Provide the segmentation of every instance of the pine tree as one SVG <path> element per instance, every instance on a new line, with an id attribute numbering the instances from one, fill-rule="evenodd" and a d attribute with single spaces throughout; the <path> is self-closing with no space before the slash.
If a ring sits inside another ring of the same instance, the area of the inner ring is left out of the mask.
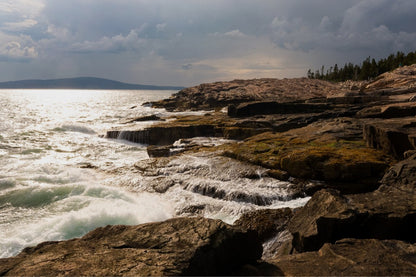
<path id="1" fill-rule="evenodd" d="M 407 65 L 416 64 L 416 51 L 410 52 L 406 55 L 403 52 L 399 51 L 395 54 L 390 54 L 387 58 L 376 61 L 374 58 L 368 57 L 359 65 L 355 65 L 351 63 L 345 64 L 343 68 L 338 68 L 338 65 L 336 64 L 328 69 L 324 75 L 325 66 L 322 65 L 321 69 L 313 72 L 310 68 L 307 73 L 308 78 L 323 79 L 331 81 L 360 80 L 366 80 L 377 77 L 378 75 L 392 70 L 398 67 Z"/>

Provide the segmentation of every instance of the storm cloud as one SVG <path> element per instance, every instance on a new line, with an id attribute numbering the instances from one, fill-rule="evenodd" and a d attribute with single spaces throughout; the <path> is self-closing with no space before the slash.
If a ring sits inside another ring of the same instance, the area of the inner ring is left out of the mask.
<path id="1" fill-rule="evenodd" d="M 416 31 L 415 27 L 416 2 L 412 0 L 347 0 L 343 1 L 323 0 L 210 0 L 117 0 L 70 0 L 66 1 L 46 0 L 5 0 L 0 2 L 0 81 L 33 78 L 50 78 L 82 76 L 96 76 L 134 83 L 187 86 L 210 81 L 244 78 L 274 77 L 278 78 L 304 76 L 308 68 L 318 68 L 322 65 L 342 64 L 348 62 L 358 63 L 367 57 L 381 58 L 397 51 L 407 52 L 416 50 Z"/>

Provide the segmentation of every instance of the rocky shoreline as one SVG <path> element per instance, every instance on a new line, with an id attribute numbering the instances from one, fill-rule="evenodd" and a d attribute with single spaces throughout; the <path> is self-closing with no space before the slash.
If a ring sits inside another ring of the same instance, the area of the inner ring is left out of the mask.
<path id="1" fill-rule="evenodd" d="M 23 250 L 18 256 L 0 260 L 0 275 L 214 275 L 357 276 L 416 275 L 416 101 L 416 64 L 381 75 L 372 82 L 337 84 L 304 78 L 279 80 L 271 79 L 239 80 L 201 85 L 183 90 L 170 98 L 151 105 L 173 111 L 206 110 L 205 114 L 165 118 L 143 130 L 122 128 L 108 131 L 107 138 L 121 138 L 136 142 L 149 144 L 148 152 L 152 160 L 136 164 L 136 169 L 145 175 L 159 170 L 173 157 L 205 153 L 216 158 L 224 164 L 236 162 L 260 168 L 261 177 L 270 180 L 291 180 L 292 197 L 310 194 L 311 198 L 304 207 L 296 209 L 261 209 L 244 214 L 231 226 L 220 221 L 198 217 L 184 217 L 136 226 L 109 226 L 96 229 L 82 238 L 59 242 L 48 242 Z M 236 201 L 249 195 L 227 195 L 223 190 L 194 187 L 202 194 L 219 195 Z M 218 137 L 235 140 L 219 145 L 194 142 L 192 137 Z M 155 180 L 154 190 L 162 193 L 170 188 L 171 182 Z M 254 198 L 250 201 L 259 206 L 266 198 Z M 242 173 L 248 178 L 256 173 Z"/>

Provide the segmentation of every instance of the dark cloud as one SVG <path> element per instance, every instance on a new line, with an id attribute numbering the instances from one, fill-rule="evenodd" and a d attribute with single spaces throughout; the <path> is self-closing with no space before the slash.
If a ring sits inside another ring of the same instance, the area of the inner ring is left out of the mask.
<path id="1" fill-rule="evenodd" d="M 130 82 L 187 85 L 219 79 L 266 77 L 291 77 L 304 75 L 308 67 L 316 68 L 324 64 L 359 62 L 368 56 L 383 57 L 395 51 L 414 51 L 416 47 L 416 31 L 414 27 L 414 15 L 416 11 L 416 2 L 412 0 L 347 0 L 343 1 L 323 0 L 210 0 L 177 0 L 173 1 L 159 0 L 70 0 L 66 1 L 46 0 L 5 0 L 0 3 L 0 79 L 41 78 L 81 75 L 108 77 Z"/>
<path id="2" fill-rule="evenodd" d="M 192 69 L 192 64 L 185 64 L 180 67 L 184 70 L 188 70 Z"/>
<path id="3" fill-rule="evenodd" d="M 416 11 L 416 2 L 409 0 L 390 1 L 386 0 L 364 0 L 362 1 L 353 1 L 349 7 L 343 10 L 334 10 L 330 12 L 326 9 L 300 9 L 288 16 L 276 16 L 271 23 L 273 34 L 273 41 L 280 47 L 299 51 L 321 50 L 342 51 L 347 54 L 367 51 L 370 56 L 373 49 L 379 56 L 380 52 L 385 55 L 395 51 L 410 51 L 416 48 L 416 33 L 413 16 Z M 315 17 L 305 15 L 312 10 Z M 336 1 L 325 1 L 329 4 Z M 349 2 L 343 0 L 344 4 Z"/>

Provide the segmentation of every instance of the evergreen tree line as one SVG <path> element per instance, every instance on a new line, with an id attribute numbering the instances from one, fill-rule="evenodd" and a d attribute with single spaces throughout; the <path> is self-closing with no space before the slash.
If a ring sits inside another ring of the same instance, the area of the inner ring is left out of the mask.
<path id="1" fill-rule="evenodd" d="M 340 67 L 336 64 L 325 70 L 324 66 L 314 72 L 310 68 L 307 73 L 308 78 L 315 79 L 319 79 L 333 81 L 360 80 L 368 80 L 376 77 L 381 74 L 392 70 L 402 66 L 414 64 L 416 63 L 416 52 L 410 52 L 406 55 L 400 51 L 395 54 L 390 54 L 387 58 L 376 61 L 374 58 L 369 57 L 362 62 L 361 65 L 355 65 L 351 63 L 345 64 L 344 67 Z"/>

